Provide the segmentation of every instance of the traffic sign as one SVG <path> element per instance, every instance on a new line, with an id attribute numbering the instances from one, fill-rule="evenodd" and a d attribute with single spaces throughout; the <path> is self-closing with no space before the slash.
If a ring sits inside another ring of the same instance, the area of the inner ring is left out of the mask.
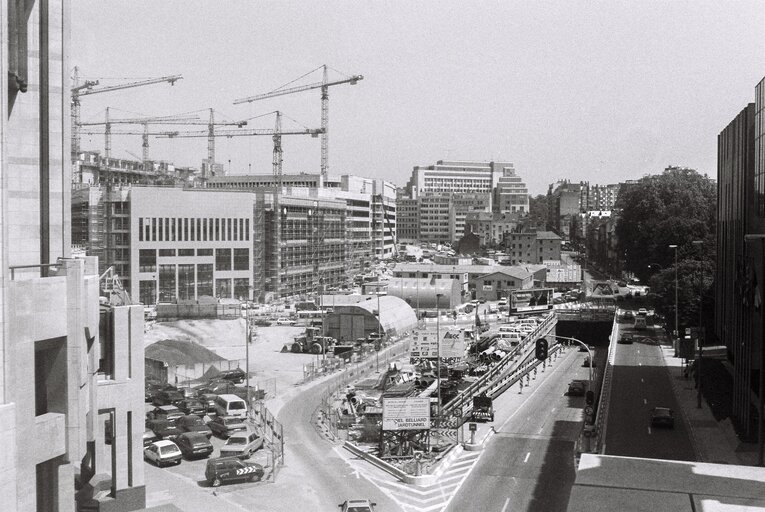
<path id="1" fill-rule="evenodd" d="M 477 424 L 475 423 L 469 423 L 469 431 L 473 432 L 477 430 Z"/>

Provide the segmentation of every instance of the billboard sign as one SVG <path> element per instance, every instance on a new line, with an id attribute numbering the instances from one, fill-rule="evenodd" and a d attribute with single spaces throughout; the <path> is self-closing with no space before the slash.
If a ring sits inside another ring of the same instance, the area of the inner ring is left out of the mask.
<path id="1" fill-rule="evenodd" d="M 512 290 L 510 294 L 510 313 L 525 313 L 547 311 L 553 308 L 553 288 L 539 288 L 537 289 Z"/>
<path id="2" fill-rule="evenodd" d="M 421 358 L 432 359 L 436 359 L 438 356 L 438 345 L 435 331 L 424 331 L 422 332 L 415 332 L 410 347 L 410 358 L 415 359 Z"/>
<path id="3" fill-rule="evenodd" d="M 420 430 L 426 430 L 430 428 L 430 397 L 384 397 L 382 400 L 383 404 L 382 427 L 383 431 Z"/>
<path id="4" fill-rule="evenodd" d="M 441 328 L 439 334 L 441 339 L 440 346 L 440 358 L 463 358 L 465 355 L 467 334 L 464 329 L 446 328 Z M 439 355 L 439 349 L 436 330 L 429 330 L 415 333 L 410 346 L 410 359 L 437 359 Z"/>
<path id="5" fill-rule="evenodd" d="M 447 330 L 442 334 L 441 341 L 440 354 L 442 358 L 464 358 L 466 345 L 465 340 L 466 335 L 464 330 Z"/>

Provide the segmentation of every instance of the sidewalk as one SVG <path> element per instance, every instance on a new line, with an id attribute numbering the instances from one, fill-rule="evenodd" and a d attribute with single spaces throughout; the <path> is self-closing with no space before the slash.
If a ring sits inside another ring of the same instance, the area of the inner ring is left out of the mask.
<path id="1" fill-rule="evenodd" d="M 684 378 L 682 371 L 682 359 L 674 356 L 674 351 L 671 344 L 663 343 L 660 347 L 662 352 L 663 360 L 667 368 L 676 398 L 680 406 L 682 415 L 689 428 L 696 455 L 699 462 L 718 463 L 753 466 L 757 464 L 757 444 L 741 443 L 738 439 L 729 418 L 721 422 L 716 421 L 706 401 L 702 399 L 702 408 L 697 408 L 697 392 L 692 378 Z"/>

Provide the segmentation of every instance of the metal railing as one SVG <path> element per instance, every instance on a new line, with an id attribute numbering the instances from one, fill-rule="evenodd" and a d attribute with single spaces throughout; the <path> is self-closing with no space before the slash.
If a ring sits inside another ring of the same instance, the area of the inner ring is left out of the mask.
<path id="1" fill-rule="evenodd" d="M 597 451 L 605 450 L 605 438 L 610 397 L 611 387 L 611 382 L 618 332 L 618 325 L 616 319 L 614 319 L 610 339 L 608 356 L 601 386 L 601 390 L 595 422 L 596 428 L 596 443 Z"/>

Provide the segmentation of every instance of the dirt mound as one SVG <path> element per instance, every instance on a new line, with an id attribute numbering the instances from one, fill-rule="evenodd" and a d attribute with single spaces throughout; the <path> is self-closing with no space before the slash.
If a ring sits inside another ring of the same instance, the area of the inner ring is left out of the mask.
<path id="1" fill-rule="evenodd" d="M 172 365 L 191 365 L 199 363 L 210 363 L 222 360 L 221 357 L 199 344 L 188 340 L 164 339 L 148 346 L 145 350 L 145 357 L 151 359 L 162 361 Z"/>

